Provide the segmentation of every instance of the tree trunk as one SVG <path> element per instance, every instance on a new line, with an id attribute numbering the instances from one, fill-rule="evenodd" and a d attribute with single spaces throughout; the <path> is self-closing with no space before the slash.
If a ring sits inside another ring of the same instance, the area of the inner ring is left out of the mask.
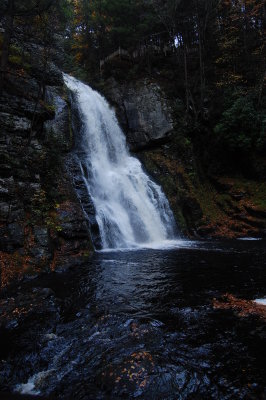
<path id="1" fill-rule="evenodd" d="M 200 110 L 201 115 L 202 117 L 203 113 L 204 93 L 205 91 L 205 75 L 204 70 L 203 51 L 202 35 L 201 26 L 201 20 L 199 11 L 199 7 L 198 0 L 197 0 L 196 4 L 197 12 L 198 36 L 198 44 L 199 54 L 200 74 Z"/>
<path id="2" fill-rule="evenodd" d="M 11 40 L 13 32 L 14 18 L 14 4 L 15 0 L 9 0 L 8 5 L 7 13 L 6 15 L 4 27 L 5 30 L 3 42 L 1 59 L 0 68 L 0 93 L 2 92 L 5 75 L 7 71 L 9 53 Z"/>
<path id="3" fill-rule="evenodd" d="M 184 45 L 184 71 L 185 83 L 186 101 L 186 111 L 187 115 L 189 111 L 189 95 L 188 78 L 187 60 L 187 48 L 185 44 Z"/>

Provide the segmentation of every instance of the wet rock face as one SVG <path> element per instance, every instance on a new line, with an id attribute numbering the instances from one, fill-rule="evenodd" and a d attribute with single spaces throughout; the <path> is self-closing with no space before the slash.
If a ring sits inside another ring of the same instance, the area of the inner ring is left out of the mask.
<path id="1" fill-rule="evenodd" d="M 87 175 L 89 172 L 87 169 L 87 163 L 79 162 L 85 158 L 86 158 L 86 154 L 82 148 L 82 117 L 79 110 L 78 104 L 75 98 L 75 94 L 70 94 L 71 102 L 71 127 L 73 134 L 73 150 L 67 160 L 67 169 L 69 174 L 72 178 L 72 184 L 74 189 L 84 216 L 86 219 L 86 224 L 82 224 L 87 226 L 87 236 L 89 235 L 95 248 L 100 249 L 102 248 L 102 244 L 99 227 L 96 218 L 96 211 L 85 182 L 83 178 L 83 174 Z"/>
<path id="2" fill-rule="evenodd" d="M 45 100 L 40 100 L 38 74 L 35 72 L 22 78 L 13 74 L 7 77 L 4 90 L 0 97 L 0 238 L 0 287 L 4 287 L 14 280 L 22 278 L 26 275 L 32 276 L 39 272 L 63 268 L 67 264 L 74 264 L 75 260 L 91 250 L 91 246 L 88 223 L 72 185 L 72 180 L 67 169 L 65 160 L 71 153 L 73 142 L 70 120 L 70 107 L 64 97 L 61 72 L 53 66 L 53 72 L 48 83 L 52 86 L 46 87 L 46 96 Z"/>
<path id="3" fill-rule="evenodd" d="M 50 107 L 55 109 L 55 115 L 53 120 L 49 120 L 45 122 L 45 131 L 48 138 L 52 135 L 56 138 L 58 145 L 60 150 L 64 152 L 71 150 L 72 144 L 72 132 L 70 124 L 70 109 L 65 99 L 62 98 L 62 93 L 61 87 L 55 88 L 51 86 L 46 89 L 46 99 L 50 106 Z"/>
<path id="4" fill-rule="evenodd" d="M 173 130 L 173 122 L 171 116 L 171 111 L 164 94 L 158 84 L 151 82 L 146 79 L 142 81 L 132 84 L 119 84 L 113 79 L 108 79 L 105 94 L 110 101 L 117 106 L 117 111 L 120 122 L 127 135 L 127 137 L 131 150 L 135 151 L 152 146 L 158 143 L 165 143 L 169 138 Z"/>
<path id="5" fill-rule="evenodd" d="M 71 158 L 68 161 L 67 166 L 68 170 L 72 177 L 72 183 L 81 206 L 83 213 L 82 215 L 83 221 L 82 225 L 83 229 L 83 234 L 88 237 L 88 228 L 89 230 L 89 234 L 96 249 L 102 249 L 102 243 L 100 233 L 99 226 L 96 219 L 96 211 L 92 200 L 89 194 L 84 180 L 82 176 L 80 165 L 80 160 L 73 154 Z M 73 235 L 73 226 L 66 225 L 66 230 L 69 231 L 68 235 Z M 77 224 L 77 220 L 74 215 L 73 221 L 74 225 L 74 233 L 75 231 L 75 225 Z M 86 217 L 86 221 L 84 221 L 84 214 Z"/>

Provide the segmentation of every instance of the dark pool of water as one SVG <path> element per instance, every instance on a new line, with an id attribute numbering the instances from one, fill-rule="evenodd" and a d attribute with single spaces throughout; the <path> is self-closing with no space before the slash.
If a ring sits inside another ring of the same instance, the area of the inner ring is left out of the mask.
<path id="1" fill-rule="evenodd" d="M 265 241 L 235 241 L 222 243 L 217 242 L 197 243 L 171 250 L 147 250 L 124 252 L 96 253 L 88 263 L 61 274 L 53 274 L 21 285 L 20 289 L 3 295 L 8 303 L 11 297 L 23 304 L 25 317 L 19 316 L 9 321 L 3 333 L 0 346 L 1 358 L 0 386 L 2 390 L 39 395 L 46 399 L 144 399 L 168 400 L 189 399 L 266 399 L 265 383 L 266 371 L 265 321 L 257 316 L 239 317 L 231 310 L 218 310 L 213 308 L 213 298 L 219 299 L 226 292 L 243 299 L 260 298 L 266 296 L 266 250 Z M 40 290 L 44 287 L 53 289 L 53 295 Z M 31 306 L 36 301 L 37 307 Z"/>

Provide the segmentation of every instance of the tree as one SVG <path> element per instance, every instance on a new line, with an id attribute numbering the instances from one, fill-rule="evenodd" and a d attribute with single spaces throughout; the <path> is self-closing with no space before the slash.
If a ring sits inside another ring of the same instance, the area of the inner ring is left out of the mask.
<path id="1" fill-rule="evenodd" d="M 0 9 L 1 11 L 1 20 L 3 21 L 4 33 L 0 66 L 1 66 L 0 81 L 0 91 L 2 91 L 5 75 L 7 71 L 9 53 L 11 41 L 15 28 L 15 20 L 21 18 L 23 19 L 33 17 L 39 16 L 47 12 L 56 3 L 55 0 L 6 0 L 2 5 Z"/>
<path id="2" fill-rule="evenodd" d="M 260 84 L 264 77 L 265 71 L 265 44 L 264 40 L 265 26 L 265 5 L 263 1 L 259 0 L 245 0 L 235 1 L 221 0 L 219 8 L 219 38 L 218 40 L 219 52 L 216 64 L 219 68 L 217 72 L 220 78 L 218 85 L 223 87 L 245 85 L 256 85 Z"/>
<path id="3" fill-rule="evenodd" d="M 155 18 L 153 10 L 148 2 L 144 0 L 114 0 L 110 1 L 106 0 L 76 0 L 74 4 L 75 19 L 71 37 L 69 37 L 68 42 L 72 42 L 72 49 L 77 63 L 87 69 L 95 68 L 95 61 L 99 61 L 120 47 L 128 50 L 136 47 L 143 37 L 153 32 Z"/>

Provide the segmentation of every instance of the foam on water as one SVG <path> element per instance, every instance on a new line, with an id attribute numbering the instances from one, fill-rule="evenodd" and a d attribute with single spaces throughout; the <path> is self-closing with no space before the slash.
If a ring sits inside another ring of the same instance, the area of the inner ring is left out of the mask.
<path id="1" fill-rule="evenodd" d="M 37 373 L 31 377 L 29 379 L 27 383 L 18 384 L 15 388 L 15 392 L 25 395 L 27 394 L 30 395 L 39 395 L 41 392 L 42 387 L 45 386 L 46 379 L 52 374 L 56 371 L 53 369 L 54 370 L 50 370 L 42 371 Z"/>
<path id="2" fill-rule="evenodd" d="M 263 239 L 261 238 L 247 237 L 243 237 L 245 238 L 240 238 L 237 240 L 246 241 L 258 241 Z"/>
<path id="3" fill-rule="evenodd" d="M 262 298 L 258 299 L 254 300 L 254 301 L 256 304 L 266 306 L 266 298 Z"/>

